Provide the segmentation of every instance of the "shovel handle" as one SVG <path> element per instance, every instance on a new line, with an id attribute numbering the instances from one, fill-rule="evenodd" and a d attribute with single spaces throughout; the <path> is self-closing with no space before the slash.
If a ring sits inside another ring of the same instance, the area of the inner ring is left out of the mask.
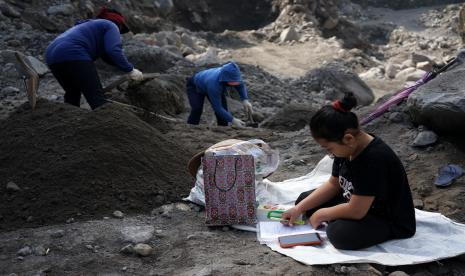
<path id="1" fill-rule="evenodd" d="M 116 80 L 111 83 L 107 86 L 103 88 L 103 92 L 105 93 L 109 92 L 113 89 L 122 84 L 130 80 L 130 79 L 129 75 L 123 75 Z M 161 74 L 157 73 L 146 73 L 148 74 L 143 74 L 143 80 L 152 79 L 159 76 Z"/>

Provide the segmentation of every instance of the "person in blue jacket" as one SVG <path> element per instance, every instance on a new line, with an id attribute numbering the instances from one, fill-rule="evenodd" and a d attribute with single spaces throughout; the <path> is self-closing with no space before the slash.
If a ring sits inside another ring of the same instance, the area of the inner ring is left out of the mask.
<path id="1" fill-rule="evenodd" d="M 227 87 L 234 87 L 238 92 L 246 113 L 250 116 L 253 111 L 252 106 L 248 99 L 247 91 L 241 76 L 240 70 L 236 63 L 230 62 L 220 67 L 217 67 L 204 70 L 197 73 L 192 77 L 187 79 L 186 90 L 191 108 L 190 114 L 188 118 L 187 124 L 198 125 L 202 114 L 205 97 L 208 99 L 216 115 L 218 125 L 223 126 L 234 125 L 240 127 L 246 126 L 244 122 L 234 117 L 228 110 L 227 102 L 225 94 Z"/>
<path id="2" fill-rule="evenodd" d="M 134 80 L 142 80 L 143 76 L 142 72 L 136 69 L 128 61 L 123 52 L 120 34 L 125 33 L 129 31 L 124 18 L 118 11 L 112 9 L 102 8 L 97 15 L 95 19 L 90 19 L 78 21 L 74 26 L 55 38 L 47 48 L 46 53 L 46 62 L 55 77 L 65 91 L 64 102 L 80 107 L 81 92 L 93 110 L 107 102 L 104 97 L 103 89 L 94 63 L 96 59 L 101 58 L 106 62 L 118 68 L 122 71 L 128 73 L 130 78 Z"/>

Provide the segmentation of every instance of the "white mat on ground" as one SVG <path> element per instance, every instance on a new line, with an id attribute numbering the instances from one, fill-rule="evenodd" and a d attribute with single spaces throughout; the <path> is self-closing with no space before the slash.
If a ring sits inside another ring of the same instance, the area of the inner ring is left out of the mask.
<path id="1" fill-rule="evenodd" d="M 286 249 L 281 248 L 276 240 L 265 242 L 271 249 L 308 265 L 318 265 L 340 263 L 376 263 L 392 266 L 418 264 L 461 255 L 465 253 L 465 225 L 454 222 L 440 214 L 416 210 L 417 230 L 415 236 L 409 239 L 393 240 L 363 250 L 353 251 L 335 249 L 327 240 L 322 247 L 302 246 Z M 318 187 L 330 177 L 333 160 L 326 156 L 317 165 L 313 171 L 304 176 L 279 182 L 272 182 L 266 179 L 257 183 L 256 190 L 257 200 L 261 203 L 292 204 L 301 193 Z M 198 193 L 201 197 L 201 201 L 195 203 L 204 205 L 203 191 L 194 188 L 192 193 Z M 237 228 L 254 232 L 254 227 L 242 226 L 237 226 Z"/>
<path id="2" fill-rule="evenodd" d="M 322 247 L 302 246 L 286 249 L 281 248 L 276 240 L 265 242 L 271 249 L 308 265 L 318 265 L 340 263 L 376 263 L 393 266 L 424 263 L 465 254 L 465 225 L 457 223 L 438 213 L 416 210 L 417 232 L 411 239 L 392 240 L 372 247 L 357 251 L 341 250 L 335 249 L 327 240 Z M 316 188 L 329 178 L 331 172 L 332 160 L 325 156 L 311 173 L 301 177 L 280 182 L 271 182 L 264 179 L 264 186 L 258 185 L 257 189 L 265 189 L 257 192 L 257 196 L 261 196 L 260 201 L 282 204 L 293 203 L 300 193 Z"/>
<path id="3" fill-rule="evenodd" d="M 393 240 L 372 247 L 357 251 L 343 250 L 336 249 L 326 240 L 323 246 L 319 247 L 309 246 L 302 246 L 286 249 L 281 248 L 277 242 L 265 242 L 271 249 L 294 259 L 305 264 L 312 265 L 319 265 L 341 263 L 375 263 L 392 266 L 419 264 L 460 255 L 465 253 L 465 225 L 456 223 L 440 214 L 416 210 L 417 230 L 415 236 L 409 239 Z"/>

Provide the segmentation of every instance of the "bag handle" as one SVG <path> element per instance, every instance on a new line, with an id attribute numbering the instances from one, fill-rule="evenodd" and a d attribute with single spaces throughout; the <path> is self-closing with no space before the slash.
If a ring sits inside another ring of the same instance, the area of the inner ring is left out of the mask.
<path id="1" fill-rule="evenodd" d="M 234 166 L 234 180 L 232 185 L 228 188 L 222 188 L 217 185 L 216 178 L 216 171 L 218 164 L 218 159 L 216 160 L 215 165 L 214 171 L 213 174 L 213 179 L 215 187 L 221 191 L 226 192 L 230 191 L 235 185 L 236 183 L 237 172 L 236 167 L 237 169 L 237 163 L 238 159 L 236 158 L 235 157 Z M 226 177 L 226 182 L 227 180 L 227 175 Z"/>

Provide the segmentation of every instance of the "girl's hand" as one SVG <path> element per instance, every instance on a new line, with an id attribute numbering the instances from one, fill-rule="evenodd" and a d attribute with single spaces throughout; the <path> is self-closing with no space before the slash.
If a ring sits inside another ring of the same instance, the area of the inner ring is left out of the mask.
<path id="1" fill-rule="evenodd" d="M 293 226 L 294 221 L 300 216 L 301 212 L 298 208 L 294 207 L 293 207 L 282 214 L 281 221 L 282 224 L 289 226 Z"/>
<path id="2" fill-rule="evenodd" d="M 323 222 L 328 221 L 328 219 L 327 212 L 328 208 L 322 208 L 317 211 L 310 217 L 309 221 L 313 229 L 317 229 Z"/>

